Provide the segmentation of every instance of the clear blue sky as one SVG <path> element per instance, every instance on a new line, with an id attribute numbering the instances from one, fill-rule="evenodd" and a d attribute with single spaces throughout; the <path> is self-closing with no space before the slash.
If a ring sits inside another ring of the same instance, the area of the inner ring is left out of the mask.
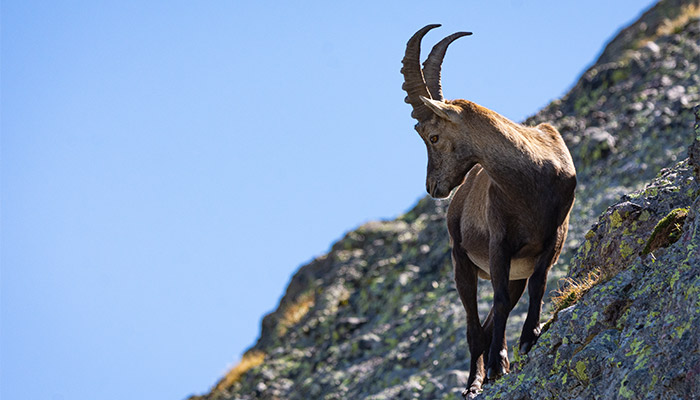
<path id="1" fill-rule="evenodd" d="M 291 275 L 300 265 L 321 254 L 346 231 L 368 220 L 395 217 L 424 195 L 425 148 L 415 131 L 401 88 L 400 62 L 406 41 L 414 31 L 431 22 L 444 25 L 427 35 L 425 48 L 458 29 L 475 32 L 450 46 L 442 72 L 446 98 L 467 98 L 520 121 L 566 91 L 614 33 L 653 2 L 646 0 L 568 2 L 564 1 L 433 2 L 419 1 L 353 2 L 187 1 L 21 1 L 2 1 L 1 19 L 1 383 L 1 399 L 178 399 L 207 390 L 257 338 L 261 316 L 275 308 Z"/>

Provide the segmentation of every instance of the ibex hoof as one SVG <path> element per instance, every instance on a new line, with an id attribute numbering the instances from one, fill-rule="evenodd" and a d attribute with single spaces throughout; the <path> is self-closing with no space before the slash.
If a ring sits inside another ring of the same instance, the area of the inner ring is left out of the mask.
<path id="1" fill-rule="evenodd" d="M 489 367 L 487 373 L 487 379 L 492 382 L 498 379 L 504 375 L 508 373 L 507 372 L 504 367 L 499 365 L 500 366 L 494 367 Z"/>
<path id="2" fill-rule="evenodd" d="M 463 398 L 466 399 L 470 400 L 475 398 L 482 390 L 480 386 L 472 385 L 472 386 L 465 389 L 462 393 Z"/>
<path id="3" fill-rule="evenodd" d="M 534 342 L 525 342 L 520 345 L 520 353 L 523 354 L 527 354 L 532 349 Z"/>
<path id="4" fill-rule="evenodd" d="M 528 333 L 530 334 L 525 333 L 521 336 L 520 347 L 520 354 L 527 354 L 532 349 L 534 345 L 537 341 L 539 337 L 539 329 L 534 331 Z"/>

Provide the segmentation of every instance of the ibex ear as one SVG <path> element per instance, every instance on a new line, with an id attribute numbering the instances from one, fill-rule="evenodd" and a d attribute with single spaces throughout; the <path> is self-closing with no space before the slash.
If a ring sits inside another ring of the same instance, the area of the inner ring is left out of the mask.
<path id="1" fill-rule="evenodd" d="M 434 113 L 441 118 L 445 119 L 454 123 L 458 123 L 461 119 L 459 109 L 456 107 L 446 103 L 442 101 L 438 101 L 427 98 L 421 95 L 420 98 L 427 107 Z"/>

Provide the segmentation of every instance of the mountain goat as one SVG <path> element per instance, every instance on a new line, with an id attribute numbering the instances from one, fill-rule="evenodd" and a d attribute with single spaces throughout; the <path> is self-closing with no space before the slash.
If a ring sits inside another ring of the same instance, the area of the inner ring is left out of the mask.
<path id="1" fill-rule="evenodd" d="M 448 209 L 447 222 L 451 242 L 456 286 L 467 315 L 467 337 L 471 356 L 470 375 L 464 396 L 472 396 L 479 392 L 485 380 L 494 380 L 509 372 L 505 331 L 507 317 L 522 295 L 527 284 L 529 291 L 529 308 L 520 339 L 520 352 L 527 353 L 535 343 L 540 333 L 539 321 L 548 272 L 559 256 L 567 234 L 569 214 L 574 201 L 576 174 L 571 155 L 557 130 L 549 124 L 528 127 L 515 123 L 493 111 L 466 100 L 443 101 L 440 79 L 441 64 L 447 48 L 453 40 L 472 33 L 461 32 L 450 35 L 435 45 L 421 69 L 420 64 L 420 42 L 428 31 L 441 25 L 428 25 L 417 32 L 408 41 L 401 71 L 404 77 L 403 89 L 407 92 L 406 102 L 413 107 L 412 116 L 419 122 L 414 127 L 427 146 L 428 156 L 426 191 L 434 198 L 446 198 L 454 188 L 459 186 Z M 493 306 L 482 326 L 477 309 L 477 277 L 490 279 L 494 292 Z"/>

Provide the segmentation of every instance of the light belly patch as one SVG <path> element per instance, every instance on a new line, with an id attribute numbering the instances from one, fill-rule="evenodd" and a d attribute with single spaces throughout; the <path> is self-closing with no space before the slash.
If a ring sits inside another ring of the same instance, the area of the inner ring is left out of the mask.
<path id="1" fill-rule="evenodd" d="M 519 258 L 517 259 L 512 259 L 511 264 L 509 280 L 514 280 L 527 279 L 533 274 L 534 270 L 535 258 Z M 479 267 L 479 276 L 484 279 L 490 279 L 490 274 L 489 261 L 487 258 L 475 256 L 468 253 L 467 254 L 471 261 Z"/>

